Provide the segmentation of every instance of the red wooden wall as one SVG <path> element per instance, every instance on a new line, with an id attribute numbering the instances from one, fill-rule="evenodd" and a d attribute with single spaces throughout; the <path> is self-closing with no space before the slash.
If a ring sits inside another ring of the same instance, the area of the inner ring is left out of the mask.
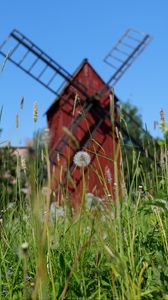
<path id="1" fill-rule="evenodd" d="M 114 160 L 117 154 L 117 161 L 119 161 L 118 143 L 115 130 L 112 126 L 111 122 L 107 117 L 105 119 L 94 135 L 92 136 L 92 140 L 85 150 L 86 151 L 91 154 L 91 163 L 85 170 L 85 179 L 88 192 L 92 193 L 104 198 L 104 194 L 113 193 L 115 183 Z M 49 150 L 52 151 L 60 141 L 63 135 L 65 135 L 64 128 L 69 126 L 75 117 L 76 117 L 81 113 L 85 98 L 79 91 L 75 89 L 72 85 L 68 84 L 62 92 L 62 97 L 58 98 L 47 111 L 48 126 L 50 130 L 50 139 Z M 103 91 L 104 95 L 98 100 L 105 109 L 109 112 L 110 92 L 104 82 L 88 62 L 85 59 L 74 75 L 74 80 L 82 84 L 89 96 L 93 95 L 103 87 Z M 75 139 L 80 143 L 80 148 L 75 151 L 83 150 L 83 145 L 86 139 L 89 135 L 89 132 L 93 130 L 100 118 L 96 114 L 96 100 L 95 102 L 95 106 L 87 115 L 87 121 L 84 117 L 74 134 Z M 56 190 L 61 179 L 62 181 L 68 169 L 68 165 L 72 160 L 76 152 L 67 145 L 59 156 L 58 160 L 55 161 L 54 171 L 55 175 L 54 184 Z M 76 206 L 81 200 L 81 196 L 80 192 L 83 188 L 82 177 L 82 169 L 76 166 L 71 175 L 76 187 L 69 181 L 68 186 L 71 196 L 73 206 Z M 74 104 L 75 95 L 78 95 L 80 100 L 79 104 Z M 117 118 L 117 112 L 115 107 L 114 118 Z M 69 99 L 65 102 L 65 98 L 69 95 Z M 101 180 L 106 183 L 107 184 L 102 184 Z M 62 179 L 60 177 L 60 171 L 62 175 Z"/>

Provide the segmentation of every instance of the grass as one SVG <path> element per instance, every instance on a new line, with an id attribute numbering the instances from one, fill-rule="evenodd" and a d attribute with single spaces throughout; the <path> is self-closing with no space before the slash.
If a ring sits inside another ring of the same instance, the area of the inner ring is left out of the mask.
<path id="1" fill-rule="evenodd" d="M 66 195 L 66 191 L 62 191 L 61 197 L 62 201 L 62 208 L 50 203 L 55 199 L 51 189 L 52 181 L 47 146 L 42 148 L 37 139 L 35 158 L 31 153 L 26 167 L 24 160 L 13 158 L 6 148 L 5 153 L 0 153 L 0 163 L 1 167 L 0 174 L 0 205 L 1 209 L 0 224 L 1 243 L 0 252 L 0 299 L 31 300 L 96 299 L 129 300 L 168 299 L 168 176 L 167 147 L 166 142 L 160 142 L 161 163 L 156 156 L 156 149 L 154 149 L 155 161 L 146 167 L 145 160 L 130 147 L 128 160 L 125 154 L 129 152 L 123 149 L 123 155 L 125 162 L 121 169 L 124 169 L 121 194 L 116 185 L 116 202 L 107 193 L 104 202 L 93 196 L 91 200 L 86 192 L 87 188 L 83 176 L 83 184 L 85 188 L 82 192 L 83 205 L 78 212 L 73 213 Z M 104 176 L 102 182 L 106 191 L 106 184 Z M 37 120 L 37 109 L 33 117 Z M 30 191 L 26 196 L 25 190 Z"/>
<path id="2" fill-rule="evenodd" d="M 1 235 L 0 262 L 1 266 L 0 281 L 0 299 L 103 299 L 128 300 L 151 299 L 168 299 L 168 214 L 167 187 L 168 175 L 167 163 L 160 169 L 156 163 L 150 171 L 146 172 L 140 162 L 140 156 L 133 158 L 131 169 L 132 175 L 127 187 L 123 186 L 123 195 L 115 204 L 110 197 L 105 202 L 101 202 L 96 198 L 92 199 L 92 206 L 87 206 L 88 198 L 85 194 L 85 204 L 81 210 L 72 216 L 72 212 L 63 194 L 64 205 L 61 209 L 53 205 L 50 207 L 51 194 L 50 185 L 51 177 L 47 178 L 44 189 L 39 181 L 37 163 L 38 157 L 29 165 L 32 185 L 31 195 L 24 197 L 18 179 L 17 202 L 1 205 L 1 217 L 0 221 Z M 5 191 L 1 192 L 1 204 L 3 204 L 7 190 L 3 187 Z M 46 147 L 44 155 L 49 173 L 48 155 Z M 162 152 L 167 150 L 162 145 Z"/>

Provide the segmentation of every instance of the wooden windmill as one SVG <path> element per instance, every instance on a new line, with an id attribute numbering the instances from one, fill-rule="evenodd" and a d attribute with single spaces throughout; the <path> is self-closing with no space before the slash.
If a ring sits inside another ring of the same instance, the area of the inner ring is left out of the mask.
<path id="1" fill-rule="evenodd" d="M 67 186 L 74 206 L 80 201 L 79 196 L 79 191 L 82 185 L 82 171 L 75 159 L 77 153 L 81 154 L 80 160 L 84 159 L 84 151 L 89 153 L 91 161 L 88 168 L 82 168 L 87 184 L 88 192 L 102 197 L 107 192 L 113 193 L 115 183 L 114 164 L 119 168 L 119 163 L 120 159 L 118 143 L 118 133 L 119 129 L 123 134 L 129 134 L 120 125 L 117 111 L 118 101 L 117 97 L 113 93 L 113 87 L 149 43 L 152 39 L 148 34 L 142 33 L 133 29 L 128 29 L 103 60 L 115 70 L 106 84 L 86 59 L 85 59 L 72 76 L 71 74 L 53 59 L 38 47 L 29 39 L 19 31 L 13 30 L 0 46 L 0 54 L 1 54 L 49 90 L 57 97 L 46 113 L 50 135 L 49 150 L 51 163 L 53 167 L 55 178 L 54 186 L 57 191 L 60 186 Z M 143 146 L 132 136 L 132 142 L 143 151 Z M 107 186 L 103 187 L 101 182 L 104 177 Z"/>

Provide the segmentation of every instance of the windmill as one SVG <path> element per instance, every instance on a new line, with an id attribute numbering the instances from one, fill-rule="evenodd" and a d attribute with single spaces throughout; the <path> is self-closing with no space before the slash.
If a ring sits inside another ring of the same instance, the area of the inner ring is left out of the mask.
<path id="1" fill-rule="evenodd" d="M 90 157 L 92 162 L 90 169 L 85 171 L 86 175 L 90 173 L 91 180 L 88 183 L 88 191 L 100 196 L 104 193 L 108 191 L 112 192 L 116 183 L 114 176 L 114 161 L 117 152 L 117 164 L 119 169 L 120 156 L 118 150 L 118 140 L 117 129 L 121 131 L 124 135 L 128 135 L 127 131 L 123 128 L 119 122 L 117 108 L 119 104 L 118 98 L 114 95 L 112 90 L 115 85 L 150 42 L 152 37 L 147 34 L 132 29 L 128 29 L 105 57 L 104 62 L 110 66 L 114 70 L 112 75 L 106 83 L 105 83 L 86 59 L 81 64 L 73 75 L 72 75 L 58 63 L 18 30 L 13 30 L 0 46 L 0 54 L 6 58 L 46 88 L 55 95 L 56 99 L 46 112 L 50 134 L 49 153 L 55 176 L 55 189 L 66 184 L 72 196 L 72 201 L 74 206 L 76 205 L 79 191 L 82 183 L 82 177 L 81 170 L 75 164 L 75 153 L 80 150 L 86 150 L 90 153 Z M 106 187 L 107 191 L 102 190 L 100 175 L 96 173 L 98 168 L 102 176 L 105 177 L 107 183 Z M 143 145 L 132 136 L 130 140 L 143 152 Z M 113 108 L 110 113 L 110 99 L 114 98 Z M 114 125 L 114 131 L 111 135 L 111 120 Z M 59 173 L 63 174 L 61 179 Z M 135 126 L 139 125 L 135 121 Z"/>

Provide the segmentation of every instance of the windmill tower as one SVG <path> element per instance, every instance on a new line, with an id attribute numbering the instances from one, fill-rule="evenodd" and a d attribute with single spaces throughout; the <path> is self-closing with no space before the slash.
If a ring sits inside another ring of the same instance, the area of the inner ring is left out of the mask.
<path id="1" fill-rule="evenodd" d="M 84 60 L 73 75 L 72 75 L 19 31 L 13 30 L 10 34 L 0 46 L 0 54 L 5 57 L 49 90 L 57 97 L 46 113 L 50 135 L 49 150 L 52 167 L 55 178 L 54 186 L 58 193 L 60 187 L 67 186 L 74 206 L 80 201 L 79 192 L 82 186 L 82 174 L 81 169 L 75 163 L 74 156 L 79 151 L 86 151 L 90 156 L 91 162 L 89 167 L 83 170 L 87 182 L 88 192 L 101 196 L 109 192 L 113 194 L 115 182 L 114 162 L 119 166 L 120 157 L 119 153 L 117 129 L 122 131 L 123 134 L 129 134 L 120 125 L 117 111 L 118 101 L 117 97 L 113 94 L 112 89 L 114 86 L 144 49 L 148 45 L 151 40 L 151 36 L 129 28 L 124 34 L 103 60 L 115 70 L 106 84 L 87 60 Z M 143 151 L 143 146 L 132 137 L 132 141 Z M 107 186 L 103 187 L 101 182 L 104 177 Z M 8 47 L 11 42 L 12 46 Z"/>

